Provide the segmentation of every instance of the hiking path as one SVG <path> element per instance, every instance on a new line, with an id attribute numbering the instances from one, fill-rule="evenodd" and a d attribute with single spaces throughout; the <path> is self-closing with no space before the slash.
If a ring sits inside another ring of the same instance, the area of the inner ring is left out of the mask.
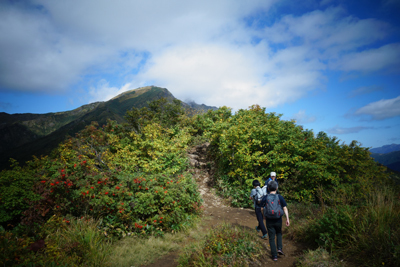
<path id="1" fill-rule="evenodd" d="M 251 229 L 256 233 L 255 227 L 258 225 L 254 209 L 244 208 L 235 208 L 228 205 L 225 200 L 218 196 L 212 186 L 213 182 L 213 175 L 214 169 L 211 161 L 208 161 L 207 155 L 207 151 L 209 144 L 205 143 L 194 147 L 188 151 L 188 155 L 191 167 L 189 171 L 193 173 L 194 178 L 198 184 L 200 194 L 203 200 L 204 212 L 203 217 L 205 229 L 200 229 L 203 231 L 208 231 L 219 224 L 224 222 Z M 285 230 L 286 226 L 283 223 L 283 248 L 284 256 L 278 256 L 278 261 L 274 262 L 271 258 L 271 254 L 268 239 L 264 240 L 261 237 L 261 233 L 254 234 L 256 239 L 264 244 L 265 250 L 264 259 L 259 263 L 254 263 L 249 266 L 274 266 L 285 267 L 294 266 L 297 258 L 301 256 L 305 248 L 301 245 L 285 237 Z M 144 266 L 149 267 L 174 267 L 178 265 L 177 260 L 179 256 L 179 252 L 172 252 L 156 260 L 154 263 Z"/>

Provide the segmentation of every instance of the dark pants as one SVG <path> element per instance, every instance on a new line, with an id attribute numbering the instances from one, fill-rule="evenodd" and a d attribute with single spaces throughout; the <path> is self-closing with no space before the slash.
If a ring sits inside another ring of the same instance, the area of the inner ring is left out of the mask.
<path id="1" fill-rule="evenodd" d="M 269 242 L 271 250 L 272 257 L 277 257 L 277 249 L 282 251 L 282 220 L 280 219 L 274 220 L 270 220 L 266 219 L 267 231 L 268 229 Z M 276 245 L 275 242 L 275 235 L 277 240 L 276 241 Z"/>
<path id="2" fill-rule="evenodd" d="M 257 207 L 256 206 L 255 211 L 257 217 L 258 223 L 258 230 L 259 228 L 262 232 L 263 236 L 267 234 L 267 231 L 264 224 L 263 215 L 261 209 L 261 207 Z"/>

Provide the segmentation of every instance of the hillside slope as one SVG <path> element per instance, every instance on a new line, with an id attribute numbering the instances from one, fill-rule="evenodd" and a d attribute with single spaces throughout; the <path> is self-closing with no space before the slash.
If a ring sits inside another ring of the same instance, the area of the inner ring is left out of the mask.
<path id="1" fill-rule="evenodd" d="M 382 154 L 372 153 L 371 155 L 375 160 L 383 165 L 387 166 L 389 168 L 398 172 L 400 172 L 400 151 L 393 151 L 393 152 Z"/>
<path id="2" fill-rule="evenodd" d="M 28 160 L 31 160 L 33 155 L 38 156 L 48 154 L 61 142 L 68 136 L 73 136 L 78 132 L 83 129 L 93 121 L 97 121 L 101 125 L 106 124 L 108 119 L 117 121 L 119 123 L 125 122 L 124 114 L 133 107 L 140 108 L 147 106 L 148 102 L 164 97 L 171 101 L 175 98 L 167 89 L 153 86 L 148 86 L 125 92 L 105 102 L 98 102 L 83 106 L 71 111 L 55 113 L 39 114 L 14 114 L 0 113 L 0 170 L 8 167 L 9 158 L 13 158 L 22 163 Z M 216 109 L 216 107 L 211 107 L 203 105 L 191 104 L 182 103 L 186 107 L 198 110 Z"/>
<path id="3" fill-rule="evenodd" d="M 400 144 L 389 144 L 391 145 L 386 145 L 381 147 L 375 148 L 370 149 L 370 152 L 373 153 L 380 154 L 384 154 L 396 151 L 400 151 Z"/>

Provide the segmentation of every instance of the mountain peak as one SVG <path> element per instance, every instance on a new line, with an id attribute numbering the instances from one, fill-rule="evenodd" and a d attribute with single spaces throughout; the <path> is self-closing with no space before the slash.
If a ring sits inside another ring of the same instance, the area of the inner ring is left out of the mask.
<path id="1" fill-rule="evenodd" d="M 134 89 L 126 91 L 116 96 L 111 99 L 110 100 L 110 101 L 113 100 L 126 96 L 132 94 L 136 94 L 136 96 L 147 92 L 154 88 L 157 88 L 162 89 L 168 91 L 166 88 L 163 88 L 155 86 L 151 85 L 153 86 L 147 86 L 141 87 Z"/>

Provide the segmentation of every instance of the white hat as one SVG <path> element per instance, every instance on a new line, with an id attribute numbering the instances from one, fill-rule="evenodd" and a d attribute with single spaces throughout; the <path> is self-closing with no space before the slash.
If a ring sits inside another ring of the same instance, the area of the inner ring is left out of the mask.
<path id="1" fill-rule="evenodd" d="M 271 172 L 270 174 L 271 178 L 272 176 L 276 177 L 276 173 L 275 172 Z"/>

